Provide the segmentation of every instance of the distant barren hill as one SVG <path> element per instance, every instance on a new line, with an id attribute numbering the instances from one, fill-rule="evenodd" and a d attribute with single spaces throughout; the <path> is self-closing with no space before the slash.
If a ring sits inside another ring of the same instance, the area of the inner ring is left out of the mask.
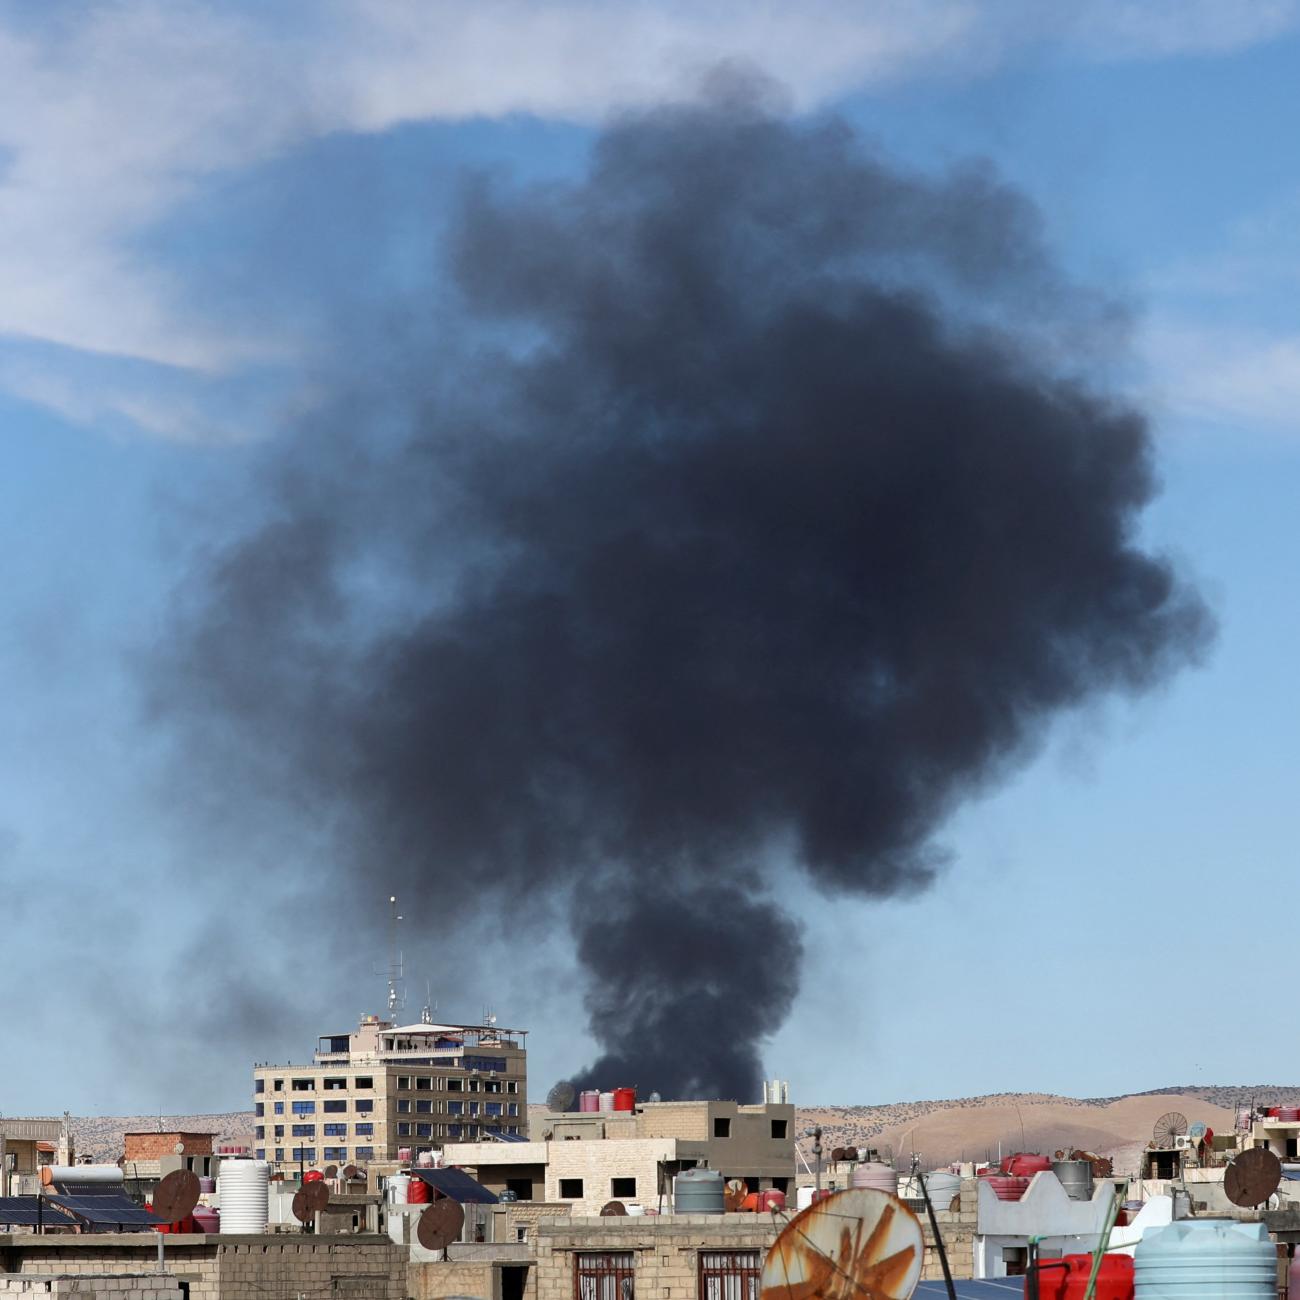
<path id="1" fill-rule="evenodd" d="M 887 1148 L 902 1165 L 915 1149 L 930 1167 L 957 1159 L 982 1160 L 997 1153 L 1021 1150 L 1050 1152 L 1074 1146 L 1115 1158 L 1117 1173 L 1132 1172 L 1158 1116 L 1175 1110 L 1220 1132 L 1232 1131 L 1235 1107 L 1250 1104 L 1300 1103 L 1300 1085 L 1186 1085 L 1115 1097 L 1080 1099 L 1040 1093 L 1007 1093 L 968 1098 L 893 1103 L 867 1106 L 798 1106 L 796 1124 L 802 1151 L 811 1160 L 811 1143 L 804 1133 L 820 1124 L 826 1153 L 838 1145 Z M 99 1160 L 116 1161 L 123 1153 L 125 1131 L 158 1129 L 160 1121 L 157 1115 L 73 1119 L 77 1148 Z M 162 1117 L 162 1128 L 215 1132 L 214 1145 L 253 1145 L 254 1116 L 250 1111 Z M 545 1108 L 530 1104 L 532 1114 Z"/>
<path id="2" fill-rule="evenodd" d="M 818 1125 L 823 1129 L 823 1147 L 855 1146 L 887 1149 L 902 1166 L 917 1151 L 928 1168 L 960 1159 L 981 1160 L 1020 1150 L 1047 1153 L 1074 1147 L 1115 1158 L 1117 1172 L 1132 1172 L 1158 1118 L 1169 1111 L 1182 1113 L 1190 1122 L 1201 1121 L 1220 1133 L 1233 1130 L 1235 1110 L 1206 1099 L 1207 1092 L 1233 1102 L 1239 1089 L 1217 1088 L 1192 1091 L 1171 1090 L 1109 1098 L 1078 1099 L 1047 1094 L 1011 1093 L 970 1098 L 857 1107 L 799 1107 L 798 1133 Z M 811 1153 L 811 1143 L 805 1137 L 800 1143 L 806 1157 Z M 1300 1093 L 1282 1089 L 1287 1097 Z"/>
<path id="3" fill-rule="evenodd" d="M 124 1154 L 124 1133 L 131 1131 L 169 1131 L 214 1132 L 214 1148 L 223 1145 L 252 1145 L 254 1117 L 251 1111 L 208 1114 L 171 1115 L 160 1117 L 156 1115 L 72 1118 L 74 1140 L 78 1153 L 90 1155 L 96 1162 L 115 1162 Z"/>

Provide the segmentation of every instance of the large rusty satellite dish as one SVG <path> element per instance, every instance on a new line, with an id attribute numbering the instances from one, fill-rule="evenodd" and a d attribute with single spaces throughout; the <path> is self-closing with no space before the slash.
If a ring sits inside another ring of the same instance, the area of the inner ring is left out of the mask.
<path id="1" fill-rule="evenodd" d="M 175 1223 L 187 1217 L 196 1207 L 201 1190 L 198 1176 L 190 1170 L 177 1169 L 164 1176 L 157 1186 L 153 1198 L 153 1213 L 166 1223 Z"/>
<path id="2" fill-rule="evenodd" d="M 620 1200 L 611 1200 L 604 1205 L 600 1212 L 600 1217 L 613 1217 L 626 1216 L 628 1212 L 625 1204 Z"/>
<path id="3" fill-rule="evenodd" d="M 767 1254 L 761 1276 L 762 1300 L 908 1300 L 921 1276 L 924 1246 L 921 1224 L 909 1207 L 894 1194 L 874 1189 L 847 1189 L 833 1194 L 801 1211 L 787 1224 Z"/>
<path id="4" fill-rule="evenodd" d="M 1243 1152 L 1227 1167 L 1224 1179 L 1225 1195 L 1236 1205 L 1243 1207 L 1255 1207 L 1267 1202 L 1279 1185 L 1282 1174 L 1281 1164 L 1277 1156 L 1265 1148 L 1253 1148 Z"/>
<path id="5" fill-rule="evenodd" d="M 417 1220 L 416 1237 L 420 1245 L 428 1250 L 442 1250 L 458 1239 L 464 1225 L 464 1209 L 459 1203 L 448 1197 L 441 1197 L 429 1205 Z"/>

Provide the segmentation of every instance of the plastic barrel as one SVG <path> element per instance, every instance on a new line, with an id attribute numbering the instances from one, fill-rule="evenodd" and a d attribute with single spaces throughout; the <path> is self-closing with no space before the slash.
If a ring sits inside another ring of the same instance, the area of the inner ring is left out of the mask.
<path id="1" fill-rule="evenodd" d="M 431 1199 L 429 1184 L 419 1177 L 410 1179 L 407 1199 L 409 1204 L 427 1204 Z"/>
<path id="2" fill-rule="evenodd" d="M 853 1165 L 850 1185 L 854 1188 L 869 1188 L 897 1194 L 898 1186 L 898 1172 L 890 1166 L 879 1162 L 864 1162 Z"/>

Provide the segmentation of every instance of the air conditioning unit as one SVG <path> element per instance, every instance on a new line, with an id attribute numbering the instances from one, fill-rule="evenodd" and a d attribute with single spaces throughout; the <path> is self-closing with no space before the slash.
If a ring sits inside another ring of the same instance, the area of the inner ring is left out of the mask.
<path id="1" fill-rule="evenodd" d="M 1197 1141 L 1187 1134 L 1179 1134 L 1174 1136 L 1174 1150 L 1187 1150 L 1194 1149 Z"/>

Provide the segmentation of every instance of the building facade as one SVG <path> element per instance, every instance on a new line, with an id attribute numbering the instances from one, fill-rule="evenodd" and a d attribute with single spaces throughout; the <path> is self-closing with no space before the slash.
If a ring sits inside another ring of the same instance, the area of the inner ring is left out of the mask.
<path id="1" fill-rule="evenodd" d="M 487 1138 L 519 1138 L 527 1132 L 526 1031 L 499 1028 L 495 1025 L 454 1025 L 425 1022 L 400 1027 L 368 1015 L 352 1033 L 322 1036 L 311 1065 L 259 1065 L 254 1068 L 254 1154 L 277 1165 L 343 1165 L 397 1160 L 403 1148 L 418 1153 Z"/>

